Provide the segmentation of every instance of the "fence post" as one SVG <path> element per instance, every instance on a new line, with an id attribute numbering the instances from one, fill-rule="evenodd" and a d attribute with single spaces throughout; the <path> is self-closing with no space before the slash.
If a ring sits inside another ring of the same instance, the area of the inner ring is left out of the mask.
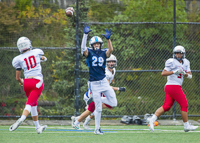
<path id="1" fill-rule="evenodd" d="M 176 45 L 176 0 L 174 0 L 173 16 L 173 50 Z M 176 100 L 173 105 L 173 120 L 176 120 Z"/>
<path id="2" fill-rule="evenodd" d="M 76 71 L 75 69 L 76 77 L 76 116 L 80 115 L 79 114 L 79 31 L 78 33 L 79 29 L 79 13 L 78 4 L 79 0 L 76 0 Z"/>

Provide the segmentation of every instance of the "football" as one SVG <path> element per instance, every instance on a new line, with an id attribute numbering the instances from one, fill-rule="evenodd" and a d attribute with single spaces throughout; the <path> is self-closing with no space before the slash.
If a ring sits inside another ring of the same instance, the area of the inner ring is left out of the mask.
<path id="1" fill-rule="evenodd" d="M 73 7 L 68 7 L 65 11 L 66 16 L 71 17 L 74 15 L 74 11 Z"/>

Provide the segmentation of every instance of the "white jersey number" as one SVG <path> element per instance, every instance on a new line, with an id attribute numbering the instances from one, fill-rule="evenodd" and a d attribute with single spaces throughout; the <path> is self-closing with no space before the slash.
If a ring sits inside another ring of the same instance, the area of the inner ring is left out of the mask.
<path id="1" fill-rule="evenodd" d="M 29 58 L 28 56 L 28 61 L 26 57 L 24 60 L 26 63 L 26 64 L 28 71 L 31 67 L 32 68 L 36 67 L 36 61 L 35 56 L 30 56 Z"/>
<path id="2" fill-rule="evenodd" d="M 100 65 L 98 66 L 103 66 L 104 60 L 102 57 L 96 58 L 98 57 L 94 56 L 92 57 L 93 63 L 92 61 L 92 66 L 97 66 Z M 98 65 L 97 64 L 98 61 Z"/>

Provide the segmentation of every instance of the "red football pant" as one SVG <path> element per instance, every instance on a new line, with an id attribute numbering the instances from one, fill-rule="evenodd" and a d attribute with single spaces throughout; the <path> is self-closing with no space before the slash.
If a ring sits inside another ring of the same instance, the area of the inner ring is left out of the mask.
<path id="1" fill-rule="evenodd" d="M 24 79 L 24 87 L 23 85 L 25 93 L 28 98 L 26 104 L 31 105 L 31 107 L 33 106 L 37 106 L 37 101 L 43 90 L 44 86 L 44 81 L 42 85 L 39 89 L 37 87 L 36 89 L 36 84 L 40 81 L 36 79 Z"/>
<path id="2" fill-rule="evenodd" d="M 163 106 L 162 106 L 165 112 L 169 110 L 170 110 L 170 109 L 174 103 L 176 100 L 177 102 L 180 106 L 181 107 L 181 111 L 183 111 L 187 112 L 188 106 L 187 100 L 185 94 L 184 94 L 180 85 L 166 85 L 164 91 L 165 89 L 165 100 Z"/>

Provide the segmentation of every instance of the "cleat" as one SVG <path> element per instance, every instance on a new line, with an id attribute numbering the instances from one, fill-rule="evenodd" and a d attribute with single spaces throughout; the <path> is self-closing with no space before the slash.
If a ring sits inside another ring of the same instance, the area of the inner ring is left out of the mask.
<path id="1" fill-rule="evenodd" d="M 187 132 L 196 130 L 198 127 L 199 126 L 194 126 L 190 124 L 186 127 L 184 127 L 184 131 Z"/>
<path id="2" fill-rule="evenodd" d="M 40 134 L 45 130 L 46 130 L 47 126 L 48 125 L 44 125 L 40 126 L 40 127 L 36 129 L 37 133 Z"/>
<path id="3" fill-rule="evenodd" d="M 87 106 L 88 105 L 92 102 L 93 102 L 93 97 L 90 97 L 87 102 Z"/>
<path id="4" fill-rule="evenodd" d="M 75 116 L 72 116 L 71 119 L 71 121 L 72 119 L 71 124 L 73 128 L 73 124 L 75 121 Z"/>
<path id="5" fill-rule="evenodd" d="M 151 118 L 147 118 L 147 122 L 149 125 L 149 131 L 150 129 L 153 133 L 154 131 L 154 123 Z"/>
<path id="6" fill-rule="evenodd" d="M 87 130 L 91 130 L 91 128 L 87 125 L 89 124 L 83 124 L 84 129 Z"/>
<path id="7" fill-rule="evenodd" d="M 14 124 L 10 126 L 9 131 L 13 131 L 17 129 L 22 123 L 24 121 L 20 121 L 20 119 L 18 119 Z"/>
<path id="8" fill-rule="evenodd" d="M 79 123 L 79 125 L 75 125 L 75 123 L 73 123 L 72 126 L 74 128 L 77 130 L 81 130 L 80 125 Z"/>
<path id="9" fill-rule="evenodd" d="M 104 134 L 101 130 L 101 128 L 97 129 L 94 131 L 94 134 L 99 135 L 104 135 Z"/>

